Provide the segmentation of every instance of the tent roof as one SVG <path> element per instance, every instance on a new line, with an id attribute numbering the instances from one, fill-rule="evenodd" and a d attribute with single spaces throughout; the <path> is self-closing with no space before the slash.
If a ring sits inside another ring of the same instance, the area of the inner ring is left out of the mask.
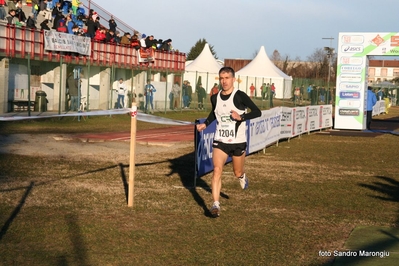
<path id="1" fill-rule="evenodd" d="M 206 43 L 202 51 L 198 57 L 185 67 L 185 71 L 193 71 L 213 73 L 218 74 L 221 67 L 222 67 L 216 60 L 212 54 L 208 43 Z"/>
<path id="2" fill-rule="evenodd" d="M 261 47 L 256 57 L 247 65 L 238 71 L 237 70 L 236 75 L 245 76 L 259 77 L 272 78 L 281 78 L 288 79 L 292 80 L 292 78 L 284 73 L 271 62 L 266 53 L 264 46 Z"/>

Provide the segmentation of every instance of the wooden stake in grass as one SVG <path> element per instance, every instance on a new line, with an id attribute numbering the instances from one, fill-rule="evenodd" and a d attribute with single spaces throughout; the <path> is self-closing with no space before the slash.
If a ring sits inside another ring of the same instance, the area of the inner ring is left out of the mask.
<path id="1" fill-rule="evenodd" d="M 137 119 L 137 106 L 136 102 L 132 102 L 131 123 L 131 127 L 130 148 L 130 152 L 129 173 L 128 194 L 128 205 L 129 207 L 133 207 L 134 196 L 134 185 L 135 163 L 135 149 L 136 141 Z"/>

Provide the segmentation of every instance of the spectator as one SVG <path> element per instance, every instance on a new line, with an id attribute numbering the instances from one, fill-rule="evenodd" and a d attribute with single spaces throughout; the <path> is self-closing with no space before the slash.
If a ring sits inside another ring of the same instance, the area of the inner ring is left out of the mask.
<path id="1" fill-rule="evenodd" d="M 274 96 L 275 98 L 275 94 L 276 92 L 275 91 L 276 89 L 274 85 L 274 83 L 272 83 L 270 89 L 269 103 L 269 107 L 271 108 L 274 107 L 273 100 Z"/>
<path id="2" fill-rule="evenodd" d="M 63 14 L 61 13 L 63 12 L 61 12 L 57 14 L 53 20 L 53 24 L 52 28 L 55 29 L 57 29 L 60 25 L 61 20 L 65 26 L 65 19 Z"/>
<path id="3" fill-rule="evenodd" d="M 217 83 L 214 83 L 214 86 L 212 88 L 210 92 L 210 96 L 211 96 L 218 93 L 219 91 L 219 87 Z"/>
<path id="4" fill-rule="evenodd" d="M 8 13 L 9 15 L 6 17 L 7 21 L 8 24 L 18 26 L 22 26 L 23 24 L 22 25 L 16 16 L 16 11 L 14 9 L 10 9 Z"/>
<path id="5" fill-rule="evenodd" d="M 39 0 L 31 0 L 32 10 L 33 15 L 34 13 L 34 20 L 36 21 L 39 10 L 40 12 Z"/>
<path id="6" fill-rule="evenodd" d="M 175 82 L 175 83 L 172 87 L 173 99 L 173 108 L 175 109 L 180 107 L 180 96 L 181 90 L 180 86 L 178 82 Z"/>
<path id="7" fill-rule="evenodd" d="M 150 36 L 148 36 L 145 40 L 145 48 L 153 48 L 154 44 L 156 48 L 156 46 L 154 40 L 154 36 L 152 35 Z"/>
<path id="8" fill-rule="evenodd" d="M 81 31 L 80 30 L 80 29 L 78 25 L 74 25 L 72 28 L 72 32 L 69 34 L 72 34 L 77 36 L 81 36 L 83 35 Z"/>
<path id="9" fill-rule="evenodd" d="M 115 43 L 120 44 L 121 40 L 120 32 L 118 31 L 116 31 L 114 37 L 114 41 Z"/>
<path id="10" fill-rule="evenodd" d="M 100 42 L 105 42 L 106 38 L 105 28 L 100 28 L 98 29 L 97 30 L 95 34 L 94 39 L 94 40 Z"/>
<path id="11" fill-rule="evenodd" d="M 72 0 L 72 14 L 75 16 L 77 16 L 77 10 L 79 7 L 80 4 L 81 6 L 81 2 L 78 0 Z"/>
<path id="12" fill-rule="evenodd" d="M 42 21 L 40 25 L 42 31 L 43 30 L 50 30 L 49 26 L 48 25 L 49 21 L 50 20 L 46 19 Z"/>
<path id="13" fill-rule="evenodd" d="M 182 96 L 183 104 L 183 108 L 187 109 L 188 107 L 188 89 L 187 82 L 188 82 L 186 79 L 184 82 L 183 80 L 182 91 Z"/>
<path id="14" fill-rule="evenodd" d="M 254 83 L 251 83 L 250 90 L 250 97 L 253 98 L 254 97 L 255 87 L 253 84 Z"/>
<path id="15" fill-rule="evenodd" d="M 35 24 L 36 24 L 36 21 L 34 19 L 34 14 L 32 13 L 30 13 L 26 23 L 26 27 L 31 29 L 35 29 L 37 28 Z"/>
<path id="16" fill-rule="evenodd" d="M 92 10 L 90 11 L 92 11 L 92 15 L 90 16 L 93 18 L 93 22 L 94 21 L 98 20 L 96 19 L 100 17 L 99 16 L 98 13 Z"/>
<path id="17" fill-rule="evenodd" d="M 0 20 L 5 20 L 6 16 L 6 12 L 4 7 L 6 4 L 5 0 L 0 0 Z"/>
<path id="18" fill-rule="evenodd" d="M 191 87 L 190 82 L 187 82 L 187 88 L 188 102 L 187 107 L 189 108 L 192 101 L 192 92 L 193 94 L 192 85 Z"/>
<path id="19" fill-rule="evenodd" d="M 65 25 L 65 20 L 61 20 L 59 21 L 59 25 L 56 30 L 56 31 L 64 33 L 68 33 L 68 29 Z"/>
<path id="20" fill-rule="evenodd" d="M 16 6 L 17 4 L 17 0 L 11 0 L 13 1 L 8 1 L 7 5 L 8 7 L 8 11 L 13 10 L 17 10 L 17 6 Z M 6 2 L 4 0 L 2 1 Z"/>
<path id="21" fill-rule="evenodd" d="M 16 16 L 19 20 L 20 22 L 25 23 L 27 19 L 27 18 L 22 8 L 23 7 L 22 2 L 21 0 L 17 1 L 15 1 L 16 11 Z"/>
<path id="22" fill-rule="evenodd" d="M 58 16 L 62 15 L 62 10 L 61 3 L 59 2 L 57 2 L 54 7 L 52 11 L 52 18 L 53 20 Z"/>
<path id="23" fill-rule="evenodd" d="M 313 88 L 312 84 L 310 84 L 307 89 L 307 100 L 311 100 L 311 92 L 313 89 Z"/>
<path id="24" fill-rule="evenodd" d="M 266 99 L 267 95 L 267 91 L 268 89 L 266 83 L 263 83 L 260 89 L 261 90 L 261 94 L 262 100 L 263 101 Z"/>
<path id="25" fill-rule="evenodd" d="M 147 109 L 149 103 L 151 107 L 151 112 L 152 114 L 154 109 L 153 106 L 153 96 L 156 91 L 155 87 L 150 83 L 150 80 L 147 80 L 147 83 L 144 90 L 145 92 L 146 101 L 145 106 L 145 111 L 147 114 Z"/>
<path id="26" fill-rule="evenodd" d="M 172 40 L 170 39 L 166 39 L 168 40 L 163 41 L 159 49 L 165 51 L 171 51 L 172 49 L 172 44 L 171 46 Z"/>
<path id="27" fill-rule="evenodd" d="M 105 41 L 109 43 L 115 43 L 115 34 L 113 30 L 107 30 L 106 34 L 106 38 Z"/>
<path id="28" fill-rule="evenodd" d="M 78 105 L 79 107 L 78 98 L 78 89 L 79 91 L 78 84 L 78 80 L 75 79 L 74 76 L 73 72 L 71 71 L 69 75 L 67 80 L 68 86 L 68 92 L 71 98 L 70 112 L 71 111 L 78 111 Z"/>
<path id="29" fill-rule="evenodd" d="M 373 106 L 377 103 L 377 99 L 375 94 L 372 90 L 372 87 L 368 86 L 367 95 L 367 111 L 366 124 L 367 130 L 371 130 L 371 125 Z"/>
<path id="30" fill-rule="evenodd" d="M 94 21 L 95 27 L 95 31 L 96 31 L 101 28 L 102 28 L 100 21 L 100 17 L 96 17 L 96 19 Z"/>
<path id="31" fill-rule="evenodd" d="M 72 19 L 71 15 L 67 15 L 66 18 L 66 20 L 65 25 L 66 25 L 68 29 L 68 33 L 73 34 L 73 30 L 72 30 L 75 25 L 75 24 L 72 20 Z"/>
<path id="32" fill-rule="evenodd" d="M 138 35 L 136 34 L 134 34 L 131 39 L 131 45 L 133 48 L 137 50 L 140 49 L 140 42 L 138 38 Z"/>
<path id="33" fill-rule="evenodd" d="M 117 101 L 118 108 L 124 108 L 124 100 L 126 93 L 127 90 L 122 78 L 119 79 L 119 80 L 117 92 L 118 92 L 118 96 Z"/>
<path id="34" fill-rule="evenodd" d="M 48 10 L 47 9 L 48 4 L 48 0 L 42 0 L 39 5 L 40 7 L 40 9 L 39 14 L 43 15 L 45 18 L 46 19 L 51 20 L 52 14 L 52 12 Z"/>
<path id="35" fill-rule="evenodd" d="M 325 99 L 326 89 L 323 87 L 321 87 L 319 91 L 319 97 L 321 102 L 324 103 L 325 103 Z"/>
<path id="36" fill-rule="evenodd" d="M 124 36 L 122 36 L 121 41 L 120 43 L 124 45 L 129 45 L 131 44 L 130 37 L 131 39 L 131 34 L 129 32 L 125 32 Z"/>
<path id="37" fill-rule="evenodd" d="M 206 92 L 201 83 L 200 82 L 198 89 L 197 89 L 198 105 L 198 109 L 203 111 L 204 107 L 203 101 L 206 96 Z"/>
<path id="38" fill-rule="evenodd" d="M 142 48 L 145 48 L 146 46 L 145 39 L 146 41 L 146 34 L 143 33 L 140 40 L 140 44 Z"/>
<path id="39" fill-rule="evenodd" d="M 117 31 L 117 25 L 115 21 L 111 15 L 111 19 L 109 21 L 109 30 L 113 30 L 111 31 L 115 32 Z"/>
<path id="40" fill-rule="evenodd" d="M 89 16 L 86 22 L 87 30 L 87 36 L 93 39 L 95 35 L 95 33 L 97 29 L 96 30 L 96 25 L 92 17 L 90 16 Z"/>

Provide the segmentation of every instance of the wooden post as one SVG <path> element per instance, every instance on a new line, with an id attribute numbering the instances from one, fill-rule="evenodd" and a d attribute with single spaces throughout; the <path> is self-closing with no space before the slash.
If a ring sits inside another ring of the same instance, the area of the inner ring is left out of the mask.
<path id="1" fill-rule="evenodd" d="M 136 140 L 137 118 L 137 104 L 136 102 L 132 102 L 131 123 L 131 127 L 130 148 L 130 153 L 129 172 L 128 193 L 128 205 L 129 207 L 133 207 L 134 197 L 134 186 L 135 164 L 135 150 Z"/>

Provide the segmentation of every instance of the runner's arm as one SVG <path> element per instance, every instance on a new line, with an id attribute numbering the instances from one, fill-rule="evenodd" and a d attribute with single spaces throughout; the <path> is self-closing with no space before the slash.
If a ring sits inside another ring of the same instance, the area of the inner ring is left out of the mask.
<path id="1" fill-rule="evenodd" d="M 241 99 L 241 104 L 250 109 L 250 112 L 243 115 L 243 120 L 247 120 L 262 116 L 261 115 L 261 111 L 256 105 L 245 92 L 239 90 L 236 95 Z M 233 103 L 237 106 L 239 106 L 237 102 Z"/>

